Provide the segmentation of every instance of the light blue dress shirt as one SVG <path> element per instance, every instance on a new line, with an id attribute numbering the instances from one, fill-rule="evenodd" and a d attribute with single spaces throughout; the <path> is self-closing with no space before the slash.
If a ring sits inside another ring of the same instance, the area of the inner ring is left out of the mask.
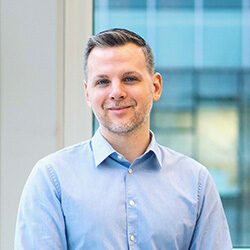
<path id="1" fill-rule="evenodd" d="M 185 250 L 189 249 L 206 250 L 231 250 L 232 246 L 228 227 L 219 195 L 211 178 L 206 168 L 192 159 L 160 145 L 156 143 L 154 135 L 145 153 L 131 164 L 115 151 L 98 130 L 92 139 L 59 151 L 44 158 L 37 163 L 29 177 L 24 189 L 21 199 L 17 219 L 15 245 L 15 250 L 24 250 L 39 249 L 43 250 L 64 249 L 78 250 L 83 249 L 109 250 L 130 249 L 150 249 Z"/>

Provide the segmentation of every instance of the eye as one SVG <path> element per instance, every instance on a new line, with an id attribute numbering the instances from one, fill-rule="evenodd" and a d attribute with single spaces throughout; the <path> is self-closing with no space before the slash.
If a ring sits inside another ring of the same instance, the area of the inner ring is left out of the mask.
<path id="1" fill-rule="evenodd" d="M 127 82 L 132 82 L 137 81 L 137 78 L 135 77 L 128 77 L 124 78 L 124 81 Z"/>
<path id="2" fill-rule="evenodd" d="M 96 84 L 99 85 L 105 85 L 109 83 L 109 80 L 105 79 L 101 79 L 103 80 L 98 80 Z"/>

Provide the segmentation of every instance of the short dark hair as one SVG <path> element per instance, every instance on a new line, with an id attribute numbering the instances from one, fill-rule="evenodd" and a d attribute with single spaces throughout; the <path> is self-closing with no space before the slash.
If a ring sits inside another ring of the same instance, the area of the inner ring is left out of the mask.
<path id="1" fill-rule="evenodd" d="M 128 43 L 132 43 L 142 48 L 143 51 L 145 56 L 148 70 L 152 75 L 154 72 L 154 59 L 153 54 L 151 49 L 144 39 L 142 37 L 135 33 L 126 29 L 113 28 L 115 29 L 111 29 L 103 31 L 97 34 L 90 37 L 87 44 L 84 55 L 84 69 L 85 79 L 87 79 L 87 62 L 89 55 L 93 48 L 97 47 L 104 48 L 112 47 L 116 47 L 124 45 Z"/>

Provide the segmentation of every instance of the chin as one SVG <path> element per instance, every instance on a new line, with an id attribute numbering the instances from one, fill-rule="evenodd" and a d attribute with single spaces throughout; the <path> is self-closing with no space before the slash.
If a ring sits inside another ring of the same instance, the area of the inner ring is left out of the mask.
<path id="1" fill-rule="evenodd" d="M 103 125 L 108 131 L 118 135 L 123 135 L 130 134 L 134 132 L 140 128 L 142 127 L 143 123 L 137 123 L 135 124 L 123 124 L 123 125 L 121 124 L 114 126 L 114 124 L 109 126 L 107 124 Z"/>

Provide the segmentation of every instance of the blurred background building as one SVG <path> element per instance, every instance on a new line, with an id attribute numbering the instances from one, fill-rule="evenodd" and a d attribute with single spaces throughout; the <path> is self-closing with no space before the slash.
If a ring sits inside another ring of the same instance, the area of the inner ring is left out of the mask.
<path id="1" fill-rule="evenodd" d="M 127 28 L 138 33 L 144 37 L 152 48 L 155 56 L 156 70 L 163 74 L 163 93 L 160 101 L 154 104 L 151 120 L 151 127 L 160 143 L 196 159 L 208 168 L 219 190 L 229 224 L 234 246 L 250 246 L 250 0 L 145 0 L 96 0 L 94 12 L 95 33 L 108 28 L 119 27 Z"/>

